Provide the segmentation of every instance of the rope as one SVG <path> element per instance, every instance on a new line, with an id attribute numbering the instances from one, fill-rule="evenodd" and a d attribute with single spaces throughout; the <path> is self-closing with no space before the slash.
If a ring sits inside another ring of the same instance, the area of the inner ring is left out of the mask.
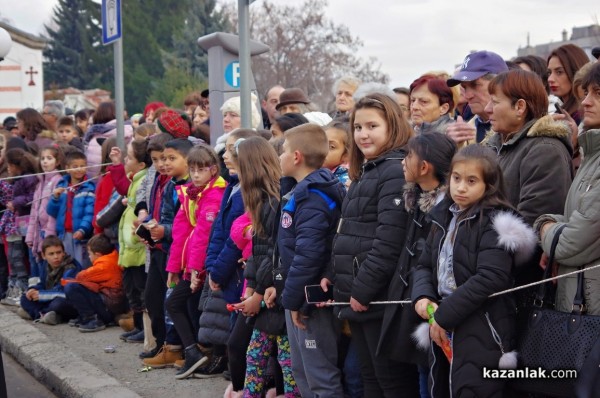
<path id="1" fill-rule="evenodd" d="M 5 181 L 15 179 L 23 178 L 33 176 L 38 176 L 53 173 L 61 173 L 65 172 L 78 170 L 82 169 L 86 169 L 100 167 L 108 165 L 112 165 L 112 163 L 105 163 L 97 165 L 80 167 L 76 168 L 60 170 L 55 170 L 48 172 L 42 172 L 38 173 L 30 174 L 0 178 L 0 181 Z"/>
<path id="2" fill-rule="evenodd" d="M 595 269 L 600 267 L 600 263 L 592 266 L 579 270 L 572 271 L 558 276 L 552 277 L 535 282 L 524 285 L 519 286 L 492 294 L 488 297 L 490 298 L 506 294 L 538 285 L 570 276 Z M 400 301 L 378 301 L 370 302 L 369 305 L 409 304 L 413 302 L 410 300 L 402 300 Z M 335 306 L 350 305 L 350 302 L 324 302 L 323 305 L 330 306 Z"/>
<path id="3" fill-rule="evenodd" d="M 67 188 L 67 190 L 71 190 L 76 187 L 92 180 L 97 179 L 108 174 L 108 172 L 107 172 L 80 182 L 80 183 L 75 184 Z M 36 201 L 40 201 L 45 199 L 50 198 L 54 195 L 52 193 L 51 195 L 39 198 L 40 199 L 32 200 L 32 201 L 25 204 L 25 206 L 28 206 L 36 202 Z M 3 212 L 9 211 L 9 209 L 5 209 L 1 211 L 0 210 L 0 214 L 5 213 Z"/>

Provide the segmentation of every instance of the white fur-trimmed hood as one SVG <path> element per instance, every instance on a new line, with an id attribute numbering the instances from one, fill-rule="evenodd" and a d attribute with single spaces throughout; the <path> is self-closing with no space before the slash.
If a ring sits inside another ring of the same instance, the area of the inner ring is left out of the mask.
<path id="1" fill-rule="evenodd" d="M 538 243 L 536 234 L 532 228 L 524 222 L 524 220 L 512 212 L 508 211 L 502 211 L 495 214 L 492 221 L 493 227 L 498 234 L 498 246 L 514 254 L 515 258 L 515 265 L 518 266 L 525 264 L 532 258 Z"/>

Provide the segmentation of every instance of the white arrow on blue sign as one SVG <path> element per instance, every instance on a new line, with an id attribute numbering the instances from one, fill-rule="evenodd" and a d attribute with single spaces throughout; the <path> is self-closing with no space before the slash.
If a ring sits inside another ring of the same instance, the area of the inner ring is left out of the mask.
<path id="1" fill-rule="evenodd" d="M 240 66 L 238 61 L 233 61 L 226 66 L 224 73 L 225 80 L 231 87 L 236 88 L 240 88 Z"/>
<path id="2" fill-rule="evenodd" d="M 122 37 L 122 29 L 121 6 L 121 0 L 102 0 L 101 7 L 102 29 L 102 42 L 106 45 L 118 40 Z"/>

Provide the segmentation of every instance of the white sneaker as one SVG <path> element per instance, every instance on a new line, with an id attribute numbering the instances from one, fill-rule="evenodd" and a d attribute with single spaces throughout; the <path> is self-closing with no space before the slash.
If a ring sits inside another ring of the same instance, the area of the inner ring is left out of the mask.
<path id="1" fill-rule="evenodd" d="M 20 306 L 20 294 L 16 296 L 17 293 L 20 293 L 20 291 L 17 287 L 9 285 L 7 289 L 5 298 L 1 300 L 0 301 L 1 304 L 7 305 L 16 306 L 17 300 L 15 300 L 15 296 L 19 298 L 18 299 L 19 304 Z"/>
<path id="2" fill-rule="evenodd" d="M 50 311 L 46 313 L 40 318 L 40 323 L 46 324 L 49 325 L 56 325 L 62 322 L 60 315 L 59 315 L 54 311 Z"/>

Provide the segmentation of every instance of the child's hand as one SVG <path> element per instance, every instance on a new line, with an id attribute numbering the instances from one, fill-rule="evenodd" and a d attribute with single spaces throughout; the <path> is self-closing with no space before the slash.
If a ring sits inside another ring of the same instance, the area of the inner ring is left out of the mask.
<path id="1" fill-rule="evenodd" d="M 308 318 L 308 317 L 301 314 L 297 311 L 290 311 L 290 314 L 293 322 L 295 326 L 302 330 L 306 330 L 306 327 L 303 321 L 303 320 Z"/>
<path id="2" fill-rule="evenodd" d="M 251 297 L 242 302 L 243 306 L 242 311 L 243 315 L 252 317 L 256 315 L 260 311 L 261 305 L 261 301 L 263 300 L 263 296 L 255 292 Z"/>
<path id="3" fill-rule="evenodd" d="M 447 335 L 446 330 L 442 328 L 438 323 L 434 320 L 432 324 L 430 326 L 430 336 L 433 341 L 440 347 L 443 347 L 443 344 L 448 344 L 449 342 Z"/>
<path id="4" fill-rule="evenodd" d="M 26 243 L 29 248 L 33 248 L 33 242 L 26 242 Z"/>
<path id="5" fill-rule="evenodd" d="M 275 302 L 277 295 L 275 287 L 270 287 L 265 290 L 264 299 L 267 308 L 272 308 L 275 306 Z"/>
<path id="6" fill-rule="evenodd" d="M 109 154 L 109 158 L 114 166 L 121 164 L 122 160 L 122 153 L 119 147 L 112 147 L 110 152 Z"/>
<path id="7" fill-rule="evenodd" d="M 31 301 L 38 301 L 39 299 L 39 291 L 35 289 L 29 289 L 26 293 L 26 298 Z"/>
<path id="8" fill-rule="evenodd" d="M 437 303 L 433 302 L 426 298 L 421 298 L 423 299 L 418 300 L 416 304 L 415 305 L 415 310 L 419 316 L 426 320 L 430 319 L 429 318 L 429 314 L 427 312 L 427 307 L 430 303 L 431 304 L 435 311 L 438 307 Z"/>
<path id="9" fill-rule="evenodd" d="M 66 188 L 63 187 L 59 187 L 59 188 L 54 189 L 53 193 L 53 197 L 57 199 L 58 199 L 63 192 L 65 192 Z"/>
<path id="10" fill-rule="evenodd" d="M 179 283 L 180 278 L 178 273 L 174 273 L 170 272 L 168 274 L 167 284 L 167 288 L 170 288 L 173 283 L 176 285 Z"/>
<path id="11" fill-rule="evenodd" d="M 142 222 L 147 218 L 148 214 L 148 212 L 146 210 L 142 209 L 138 211 L 138 217 L 137 219 L 141 222 Z"/>
<path id="12" fill-rule="evenodd" d="M 7 203 L 6 206 L 7 209 L 14 213 L 14 207 L 12 201 L 11 201 Z"/>
<path id="13" fill-rule="evenodd" d="M 352 297 L 350 299 L 350 305 L 353 311 L 358 312 L 363 312 L 368 310 L 368 306 L 365 306 Z"/>
<path id="14" fill-rule="evenodd" d="M 197 270 L 193 270 L 191 273 L 191 279 L 190 288 L 192 292 L 192 293 L 196 293 L 199 289 L 201 286 L 200 284 L 201 280 L 200 275 Z"/>
<path id="15" fill-rule="evenodd" d="M 322 278 L 320 285 L 324 292 L 327 292 L 332 284 L 330 280 L 327 278 Z M 314 304 L 318 308 L 323 308 L 327 306 L 327 303 L 330 303 L 334 301 L 332 300 L 328 300 L 328 301 L 320 303 Z"/>
<path id="16" fill-rule="evenodd" d="M 73 233 L 73 239 L 78 240 L 82 240 L 84 239 L 84 235 L 81 231 L 77 231 Z"/>
<path id="17" fill-rule="evenodd" d="M 161 240 L 164 236 L 164 226 L 160 225 L 156 225 L 150 229 L 151 234 L 151 238 L 155 241 L 157 241 Z"/>

